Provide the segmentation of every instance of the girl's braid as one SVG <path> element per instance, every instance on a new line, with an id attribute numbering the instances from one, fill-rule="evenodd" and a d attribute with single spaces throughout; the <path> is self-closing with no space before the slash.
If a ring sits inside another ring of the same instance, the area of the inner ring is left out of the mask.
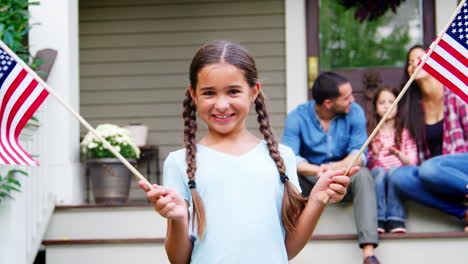
<path id="1" fill-rule="evenodd" d="M 202 200 L 197 191 L 195 182 L 196 162 L 196 133 L 197 129 L 196 114 L 196 106 L 190 94 L 189 90 L 187 89 L 183 103 L 184 136 L 184 140 L 186 151 L 187 175 L 189 179 L 188 185 L 191 192 L 193 203 L 192 229 L 194 229 L 195 221 L 197 222 L 199 239 L 201 239 L 203 235 L 205 227 L 205 212 Z"/>
<path id="2" fill-rule="evenodd" d="M 290 182 L 286 174 L 286 170 L 283 158 L 281 156 L 278 150 L 278 144 L 272 131 L 270 125 L 269 116 L 267 111 L 263 94 L 260 92 L 255 100 L 255 108 L 258 115 L 257 120 L 260 125 L 260 131 L 263 135 L 268 147 L 270 155 L 275 162 L 279 172 L 281 180 L 284 184 L 284 190 L 282 204 L 282 222 L 287 232 L 294 231 L 297 219 L 304 208 L 307 201 L 297 190 L 294 185 Z"/>
<path id="3" fill-rule="evenodd" d="M 183 104 L 184 112 L 183 110 L 184 130 L 184 141 L 186 148 L 186 153 L 187 173 L 189 180 L 193 180 L 195 176 L 196 166 L 196 144 L 195 135 L 197 130 L 196 113 L 196 107 L 194 103 L 190 94 L 189 90 L 187 90 Z"/>
<path id="4" fill-rule="evenodd" d="M 257 97 L 255 101 L 255 109 L 258 115 L 257 120 L 259 124 L 259 128 L 266 142 L 271 156 L 275 162 L 279 172 L 286 175 L 286 169 L 282 158 L 279 153 L 278 148 L 278 144 L 272 131 L 270 125 L 269 115 L 268 114 L 265 103 L 265 99 L 261 91 Z"/>

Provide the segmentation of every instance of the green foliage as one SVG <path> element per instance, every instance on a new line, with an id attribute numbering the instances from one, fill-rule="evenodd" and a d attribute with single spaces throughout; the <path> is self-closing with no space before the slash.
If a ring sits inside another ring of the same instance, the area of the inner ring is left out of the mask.
<path id="1" fill-rule="evenodd" d="M 28 50 L 27 43 L 27 35 L 31 27 L 28 22 L 29 18 L 28 6 L 33 5 L 38 5 L 40 2 L 28 2 L 28 0 L 2 0 L 0 4 L 0 39 L 14 52 L 24 61 L 32 66 L 33 69 L 39 65 L 38 62 L 31 62 L 31 56 Z"/>
<path id="2" fill-rule="evenodd" d="M 386 16 L 370 21 L 365 21 L 361 23 L 354 18 L 353 10 L 347 10 L 336 0 L 322 0 L 320 3 L 320 23 L 321 27 L 320 64 L 320 69 L 333 69 L 348 68 L 382 66 L 403 66 L 407 47 L 410 41 L 407 24 L 395 27 L 391 33 L 384 37 L 378 32 L 391 21 L 391 16 Z"/>
<path id="3" fill-rule="evenodd" d="M 12 192 L 20 192 L 21 183 L 15 177 L 19 174 L 23 174 L 21 175 L 27 176 L 28 174 L 24 171 L 16 169 L 12 169 L 14 170 L 9 170 L 5 176 L 0 175 L 0 203 L 6 199 L 12 199 Z"/>

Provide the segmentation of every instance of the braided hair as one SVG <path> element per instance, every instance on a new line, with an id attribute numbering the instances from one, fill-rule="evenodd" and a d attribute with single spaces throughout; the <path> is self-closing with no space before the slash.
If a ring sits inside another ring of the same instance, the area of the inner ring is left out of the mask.
<path id="1" fill-rule="evenodd" d="M 306 199 L 302 197 L 293 184 L 289 182 L 289 179 L 286 174 L 286 167 L 278 149 L 278 143 L 274 135 L 270 125 L 269 116 L 266 107 L 264 95 L 260 92 L 254 102 L 260 130 L 267 144 L 270 155 L 274 161 L 279 172 L 280 178 L 284 185 L 284 190 L 282 206 L 282 219 L 284 227 L 288 231 L 294 230 L 296 221 L 303 208 L 305 207 Z M 198 80 L 198 73 L 206 66 L 217 63 L 228 63 L 239 68 L 242 72 L 246 81 L 250 87 L 254 87 L 258 81 L 258 75 L 255 62 L 246 50 L 241 45 L 227 41 L 215 41 L 201 47 L 197 52 L 192 60 L 190 67 L 190 82 L 193 94 L 195 94 Z M 189 90 L 187 90 L 183 104 L 184 134 L 184 140 L 186 151 L 187 175 L 189 179 L 188 184 L 192 195 L 193 207 L 192 226 L 197 222 L 198 236 L 202 238 L 206 224 L 205 211 L 202 200 L 197 192 L 195 180 L 196 169 L 196 132 L 197 128 L 196 117 L 196 106 L 192 98 Z"/>

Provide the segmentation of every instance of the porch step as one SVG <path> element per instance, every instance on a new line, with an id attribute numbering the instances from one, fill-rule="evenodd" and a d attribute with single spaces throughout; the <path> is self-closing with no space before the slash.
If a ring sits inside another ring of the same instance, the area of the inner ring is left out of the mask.
<path id="1" fill-rule="evenodd" d="M 57 206 L 52 217 L 44 238 L 46 240 L 60 240 L 91 239 L 136 238 L 164 237 L 166 230 L 166 221 L 154 211 L 153 207 L 148 204 L 135 204 L 131 205 L 89 205 L 67 206 Z"/>
<path id="2" fill-rule="evenodd" d="M 164 248 L 164 240 L 166 229 L 166 220 L 155 213 L 149 203 L 124 206 L 102 206 L 98 205 L 68 206 L 57 207 L 50 222 L 43 244 L 46 248 L 46 264 L 105 263 L 141 263 L 150 261 L 154 263 L 168 263 Z M 383 263 L 419 263 L 432 264 L 445 263 L 449 260 L 454 263 L 465 263 L 468 258 L 468 234 L 461 232 L 463 226 L 460 221 L 432 209 L 409 203 L 407 228 L 412 233 L 404 234 L 381 234 L 381 243 L 375 252 Z M 290 262 L 294 264 L 311 263 L 361 263 L 361 253 L 357 245 L 357 238 L 351 204 L 329 205 L 322 216 L 312 239 L 300 254 Z"/>
<path id="3" fill-rule="evenodd" d="M 47 240 L 43 242 L 47 249 L 47 264 L 65 263 L 69 264 L 90 263 L 110 263 L 114 264 L 135 263 L 142 263 L 149 261 L 153 263 L 168 263 L 163 244 L 164 238 L 135 238 L 133 239 Z M 380 236 L 381 240 L 380 246 L 376 250 L 376 254 L 382 262 L 387 264 L 398 263 L 423 263 L 427 264 L 454 263 L 465 263 L 468 256 L 468 233 L 454 232 L 448 233 L 420 233 L 398 234 L 384 234 Z M 326 263 L 335 264 L 343 263 L 352 264 L 361 262 L 360 252 L 357 248 L 357 236 L 353 234 L 346 235 L 315 235 L 297 257 L 290 261 L 291 264 Z"/>

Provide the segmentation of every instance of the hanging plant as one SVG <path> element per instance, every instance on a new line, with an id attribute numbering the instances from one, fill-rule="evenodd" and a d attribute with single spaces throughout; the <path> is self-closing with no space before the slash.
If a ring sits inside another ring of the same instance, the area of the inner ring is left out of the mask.
<path id="1" fill-rule="evenodd" d="M 344 6 L 347 9 L 351 9 L 356 8 L 354 15 L 355 18 L 362 22 L 366 19 L 370 21 L 374 20 L 382 16 L 390 9 L 396 14 L 397 7 L 406 0 L 377 0 L 379 1 L 373 0 L 340 0 L 340 4 Z"/>

